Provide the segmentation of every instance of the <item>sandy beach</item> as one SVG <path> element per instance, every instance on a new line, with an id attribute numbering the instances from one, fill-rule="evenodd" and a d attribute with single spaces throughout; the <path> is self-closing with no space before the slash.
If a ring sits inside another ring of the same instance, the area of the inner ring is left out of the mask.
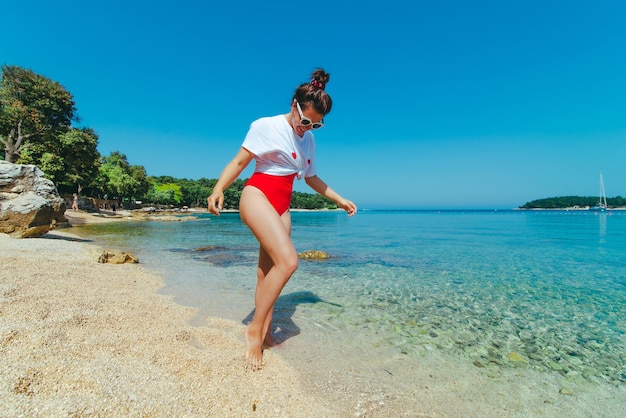
<path id="1" fill-rule="evenodd" d="M 62 229 L 52 232 L 40 238 L 19 240 L 0 233 L 0 416 L 331 416 L 341 413 L 309 395 L 299 382 L 296 371 L 270 351 L 266 355 L 267 369 L 255 372 L 243 368 L 243 325 L 213 318 L 202 327 L 190 327 L 187 322 L 195 313 L 193 309 L 179 306 L 157 292 L 164 282 L 137 264 L 111 265 L 96 262 L 102 250 Z M 78 217 L 69 215 L 70 221 L 78 222 Z"/>
<path id="2" fill-rule="evenodd" d="M 159 294 L 165 282 L 140 264 L 99 264 L 97 260 L 103 249 L 71 232 L 86 223 L 121 221 L 129 218 L 119 213 L 114 217 L 67 211 L 66 215 L 74 227 L 54 230 L 40 238 L 17 240 L 0 233 L 0 416 L 180 416 L 339 417 L 362 416 L 479 416 L 483 417 L 552 416 L 619 416 L 622 390 L 618 388 L 582 393 L 567 393 L 552 376 L 537 380 L 534 370 L 513 369 L 500 379 L 488 378 L 475 367 L 435 356 L 417 365 L 406 362 L 402 356 L 371 359 L 345 356 L 341 349 L 301 339 L 291 339 L 289 348 L 265 351 L 265 369 L 258 371 L 247 370 L 244 365 L 243 325 L 238 322 L 207 316 L 199 326 L 193 319 L 197 310 L 175 304 L 170 296 Z M 359 371 L 365 361 L 373 371 L 366 376 Z M 594 405 L 603 405 L 598 415 Z"/>

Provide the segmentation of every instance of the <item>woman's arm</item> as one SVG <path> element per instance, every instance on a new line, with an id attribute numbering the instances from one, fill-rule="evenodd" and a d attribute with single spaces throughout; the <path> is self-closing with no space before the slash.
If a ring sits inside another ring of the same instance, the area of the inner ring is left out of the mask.
<path id="1" fill-rule="evenodd" d="M 316 175 L 310 177 L 304 178 L 308 186 L 321 195 L 333 201 L 341 208 L 346 211 L 349 216 L 354 215 L 357 211 L 357 206 L 351 201 L 344 198 L 336 192 L 329 187 L 325 182 Z"/>
<path id="2" fill-rule="evenodd" d="M 241 173 L 248 165 L 255 156 L 246 149 L 242 147 L 232 161 L 228 163 L 221 174 L 219 179 L 214 188 L 212 193 L 208 198 L 208 210 L 213 214 L 218 215 L 222 209 L 224 198 L 224 190 L 228 187 L 238 178 Z"/>

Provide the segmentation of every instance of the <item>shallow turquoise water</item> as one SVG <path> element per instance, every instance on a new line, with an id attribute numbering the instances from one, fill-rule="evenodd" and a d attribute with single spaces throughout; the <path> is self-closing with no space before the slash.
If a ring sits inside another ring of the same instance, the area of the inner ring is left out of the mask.
<path id="1" fill-rule="evenodd" d="M 363 211 L 351 219 L 341 212 L 293 212 L 293 238 L 298 252 L 313 249 L 327 251 L 333 258 L 322 261 L 301 260 L 299 268 L 276 305 L 275 336 L 279 341 L 291 338 L 303 329 L 327 339 L 349 332 L 371 332 L 370 342 L 382 349 L 412 355 L 437 350 L 458 355 L 488 373 L 523 364 L 548 373 L 557 373 L 568 379 L 624 385 L 626 377 L 626 212 L 603 214 L 579 211 Z M 186 222 L 128 222 L 80 227 L 84 232 L 104 242 L 133 251 L 145 265 L 166 278 L 166 292 L 174 295 L 179 303 L 198 307 L 202 313 L 242 321 L 249 320 L 255 281 L 257 243 L 235 213 L 215 217 L 201 214 L 201 220 Z M 306 312 L 307 324 L 294 320 L 295 310 Z"/>

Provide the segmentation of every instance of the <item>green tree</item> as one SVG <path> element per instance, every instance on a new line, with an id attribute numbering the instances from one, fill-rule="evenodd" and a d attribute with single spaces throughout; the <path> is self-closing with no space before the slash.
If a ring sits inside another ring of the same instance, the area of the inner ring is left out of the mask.
<path id="1" fill-rule="evenodd" d="M 247 179 L 236 179 L 224 192 L 224 199 L 223 208 L 228 209 L 239 209 L 239 204 L 240 198 Z M 208 195 L 205 198 L 205 205 L 206 203 L 206 198 Z"/>
<path id="2" fill-rule="evenodd" d="M 207 199 L 211 192 L 212 187 L 214 187 L 214 183 L 211 187 L 204 186 L 199 182 L 191 182 L 183 187 L 183 204 L 190 207 L 207 207 Z"/>
<path id="3" fill-rule="evenodd" d="M 217 182 L 217 179 L 200 178 L 199 180 L 195 181 L 191 181 L 189 185 L 184 188 L 184 192 L 188 194 L 185 195 L 185 204 L 189 206 L 207 207 L 207 197 L 211 194 L 212 190 Z"/>
<path id="4" fill-rule="evenodd" d="M 181 187 L 177 184 L 173 183 L 168 183 L 164 184 L 155 184 L 150 192 L 146 195 L 146 199 L 148 202 L 160 204 L 169 205 L 179 206 L 182 200 L 183 195 Z"/>
<path id="5" fill-rule="evenodd" d="M 131 165 L 127 162 L 127 156 L 116 151 L 111 153 L 109 157 L 102 157 L 98 176 L 95 182 L 99 190 L 108 195 L 109 198 L 118 198 L 120 202 L 128 200 L 134 200 L 143 198 L 152 187 L 145 170 L 144 166 Z"/>
<path id="6" fill-rule="evenodd" d="M 328 199 L 318 194 L 312 194 L 293 191 L 292 198 L 290 207 L 296 209 L 336 209 L 337 207 L 335 203 Z"/>
<path id="7" fill-rule="evenodd" d="M 16 162 L 24 149 L 31 143 L 44 142 L 68 130 L 75 115 L 74 101 L 72 95 L 60 84 L 30 70 L 14 66 L 3 65 L 1 70 L 0 91 L 0 142 L 3 146 L 5 161 Z M 50 158 L 49 164 L 55 166 L 59 164 L 54 158 Z"/>
<path id="8" fill-rule="evenodd" d="M 97 150 L 98 136 L 93 130 L 86 128 L 79 129 L 73 128 L 58 136 L 54 144 L 37 143 L 29 145 L 18 161 L 38 165 L 51 180 L 57 185 L 61 184 L 71 186 L 80 194 L 83 187 L 89 185 L 98 175 L 100 163 L 100 155 Z"/>
<path id="9" fill-rule="evenodd" d="M 207 198 L 210 194 L 210 189 L 215 186 L 216 180 L 209 180 L 202 178 L 200 180 L 180 179 L 172 179 L 171 182 L 180 186 L 182 194 L 181 203 L 180 201 L 181 206 L 196 207 L 206 207 Z M 163 177 L 158 179 L 163 183 Z"/>

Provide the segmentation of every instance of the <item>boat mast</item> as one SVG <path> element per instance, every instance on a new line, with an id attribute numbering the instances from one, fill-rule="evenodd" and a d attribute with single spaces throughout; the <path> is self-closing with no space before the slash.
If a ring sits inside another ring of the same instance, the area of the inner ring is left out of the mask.
<path id="1" fill-rule="evenodd" d="M 600 206 L 606 208 L 607 208 L 606 194 L 605 192 L 603 180 L 602 172 L 600 172 Z"/>

